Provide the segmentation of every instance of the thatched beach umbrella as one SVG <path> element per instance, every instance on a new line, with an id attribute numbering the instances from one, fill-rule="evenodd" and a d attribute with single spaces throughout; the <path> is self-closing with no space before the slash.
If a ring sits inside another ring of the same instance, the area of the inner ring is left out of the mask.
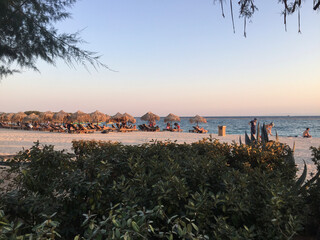
<path id="1" fill-rule="evenodd" d="M 53 119 L 54 113 L 50 111 L 48 111 L 40 113 L 40 117 L 39 115 L 40 120 L 45 122 L 50 121 L 54 120 Z"/>
<path id="2" fill-rule="evenodd" d="M 12 118 L 12 121 L 19 122 L 20 122 L 28 115 L 23 112 L 19 112 L 15 114 L 14 114 Z"/>
<path id="3" fill-rule="evenodd" d="M 106 115 L 106 124 L 113 122 L 112 121 L 111 116 L 107 115 L 109 114 L 104 114 Z"/>
<path id="4" fill-rule="evenodd" d="M 23 119 L 23 122 L 32 122 L 39 121 L 39 116 L 33 113 L 27 116 Z"/>
<path id="5" fill-rule="evenodd" d="M 7 122 L 11 121 L 11 120 L 14 115 L 14 113 L 6 113 L 3 118 L 3 121 Z"/>
<path id="6" fill-rule="evenodd" d="M 111 119 L 113 122 L 117 122 L 117 123 L 121 122 L 123 118 L 123 114 L 122 114 L 118 112 L 118 113 L 111 117 Z"/>
<path id="7" fill-rule="evenodd" d="M 56 113 L 54 113 L 53 118 L 54 121 L 57 122 L 62 122 L 62 123 L 66 121 L 68 116 L 68 113 L 67 113 L 62 110 Z"/>
<path id="8" fill-rule="evenodd" d="M 153 122 L 161 120 L 159 119 L 161 118 L 157 115 L 151 112 L 149 112 L 147 113 L 140 118 L 141 120 L 146 121 Z"/>
<path id="9" fill-rule="evenodd" d="M 204 118 L 198 115 L 197 115 L 194 117 L 189 119 L 190 123 L 197 123 L 197 127 L 199 124 L 200 123 L 207 123 L 207 120 Z"/>
<path id="10" fill-rule="evenodd" d="M 81 111 L 78 111 L 72 114 L 71 115 L 71 121 L 86 122 L 90 122 L 91 120 L 90 115 Z"/>
<path id="11" fill-rule="evenodd" d="M 0 114 L 0 121 L 3 121 L 4 117 L 6 113 L 2 112 Z"/>
<path id="12" fill-rule="evenodd" d="M 91 120 L 93 122 L 97 122 L 95 123 L 101 122 L 105 122 L 109 120 L 111 118 L 105 114 L 102 113 L 97 110 L 96 111 L 90 114 Z"/>
<path id="13" fill-rule="evenodd" d="M 136 119 L 134 117 L 127 113 L 124 113 L 123 116 L 123 121 L 132 123 L 132 124 L 136 123 Z"/>
<path id="14" fill-rule="evenodd" d="M 175 114 L 170 113 L 169 115 L 164 118 L 164 122 L 180 122 L 181 121 L 179 116 L 173 115 Z"/>

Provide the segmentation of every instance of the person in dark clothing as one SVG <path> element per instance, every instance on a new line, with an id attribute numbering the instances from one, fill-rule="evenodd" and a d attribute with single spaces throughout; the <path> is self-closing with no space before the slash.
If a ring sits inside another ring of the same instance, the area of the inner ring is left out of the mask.
<path id="1" fill-rule="evenodd" d="M 255 137 L 256 132 L 257 118 L 255 118 L 249 122 L 249 124 L 251 127 L 251 135 Z"/>

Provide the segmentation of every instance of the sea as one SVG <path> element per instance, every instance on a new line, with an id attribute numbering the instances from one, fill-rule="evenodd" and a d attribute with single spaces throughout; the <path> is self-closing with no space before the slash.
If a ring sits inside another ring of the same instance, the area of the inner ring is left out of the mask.
<path id="1" fill-rule="evenodd" d="M 226 134 L 235 134 L 242 135 L 246 132 L 250 135 L 250 127 L 249 122 L 255 118 L 256 118 L 262 127 L 263 123 L 268 124 L 272 122 L 275 124 L 272 130 L 273 135 L 276 135 L 276 131 L 279 136 L 294 137 L 301 137 L 303 132 L 306 128 L 310 128 L 310 134 L 314 137 L 320 137 L 320 116 L 253 116 L 249 116 L 239 117 L 237 116 L 233 117 L 229 116 L 227 117 L 223 117 L 203 116 L 207 119 L 207 123 L 199 123 L 199 126 L 207 129 L 209 133 L 218 134 L 218 126 L 226 126 Z M 196 124 L 191 124 L 189 121 L 190 117 L 180 117 L 181 122 L 179 123 L 184 132 L 188 132 Z M 166 125 L 164 122 L 164 117 L 161 117 L 157 124 L 161 128 L 159 129 L 164 129 Z M 137 116 L 137 125 L 147 123 L 142 121 Z"/>

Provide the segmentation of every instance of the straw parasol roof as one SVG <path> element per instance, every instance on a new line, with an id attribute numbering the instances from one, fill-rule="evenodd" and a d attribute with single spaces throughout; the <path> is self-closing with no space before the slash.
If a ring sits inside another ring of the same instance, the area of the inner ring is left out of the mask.
<path id="1" fill-rule="evenodd" d="M 0 112 L 0 121 L 3 121 L 5 114 L 3 111 L 1 114 Z"/>
<path id="2" fill-rule="evenodd" d="M 106 123 L 111 122 L 112 121 L 111 116 L 107 115 L 109 114 L 104 114 L 106 115 Z"/>
<path id="3" fill-rule="evenodd" d="M 179 116 L 173 115 L 175 114 L 170 113 L 169 115 L 165 117 L 164 122 L 180 122 L 181 121 Z"/>
<path id="4" fill-rule="evenodd" d="M 151 122 L 160 120 L 160 117 L 157 115 L 151 112 L 149 112 L 147 113 L 140 118 L 140 119 L 144 121 L 148 121 Z"/>
<path id="5" fill-rule="evenodd" d="M 111 120 L 115 122 L 121 122 L 123 118 L 123 114 L 122 114 L 118 112 L 118 113 L 111 117 Z"/>
<path id="6" fill-rule="evenodd" d="M 102 113 L 97 110 L 96 111 L 90 114 L 91 120 L 93 122 L 105 122 L 109 119 L 111 118 L 105 114 Z"/>
<path id="7" fill-rule="evenodd" d="M 71 121 L 86 122 L 90 122 L 91 120 L 90 115 L 81 111 L 78 111 L 72 114 L 71 115 Z"/>
<path id="8" fill-rule="evenodd" d="M 197 125 L 200 123 L 207 123 L 207 120 L 204 118 L 198 115 L 197 115 L 194 117 L 189 119 L 190 123 L 197 123 Z"/>
<path id="9" fill-rule="evenodd" d="M 59 122 L 64 122 L 66 119 L 68 115 L 68 113 L 67 113 L 62 110 L 56 113 L 54 113 L 53 118 L 54 121 Z"/>
<path id="10" fill-rule="evenodd" d="M 14 113 L 6 113 L 3 118 L 4 121 L 11 121 L 11 120 L 14 115 Z"/>
<path id="11" fill-rule="evenodd" d="M 39 116 L 33 113 L 27 116 L 23 119 L 23 122 L 34 122 L 39 120 Z"/>
<path id="12" fill-rule="evenodd" d="M 136 123 L 136 119 L 134 117 L 127 113 L 124 113 L 123 116 L 123 121 L 133 123 L 133 124 Z"/>
<path id="13" fill-rule="evenodd" d="M 54 113 L 50 111 L 48 111 L 40 113 L 39 118 L 43 121 L 52 121 L 54 114 Z"/>
<path id="14" fill-rule="evenodd" d="M 23 112 L 19 112 L 15 114 L 14 114 L 12 118 L 12 121 L 19 122 L 17 121 L 21 122 L 27 115 Z"/>

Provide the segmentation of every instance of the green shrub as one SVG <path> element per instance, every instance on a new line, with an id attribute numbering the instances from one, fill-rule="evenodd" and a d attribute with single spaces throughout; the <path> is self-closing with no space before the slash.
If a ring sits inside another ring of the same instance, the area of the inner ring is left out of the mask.
<path id="1" fill-rule="evenodd" d="M 317 173 L 312 175 L 312 178 L 306 182 L 306 189 L 307 190 L 302 193 L 304 196 L 306 205 L 305 208 L 306 212 L 305 217 L 305 223 L 306 221 L 305 228 L 305 232 L 309 235 L 317 235 L 317 239 L 319 239 L 320 237 L 320 181 L 319 177 L 320 171 L 320 147 L 316 148 L 317 147 L 311 147 L 312 156 L 312 160 L 317 168 Z M 310 182 L 314 180 L 314 182 Z"/>
<path id="2" fill-rule="evenodd" d="M 61 239 L 246 239 L 288 239 L 301 231 L 304 211 L 304 195 L 297 193 L 295 174 L 297 169 L 290 159 L 292 153 L 290 147 L 273 141 L 263 145 L 259 143 L 250 146 L 221 143 L 213 139 L 205 139 L 196 143 L 188 144 L 178 144 L 174 142 L 157 142 L 133 146 L 129 146 L 118 143 L 91 141 L 73 141 L 74 154 L 54 150 L 53 146 L 41 146 L 37 142 L 28 152 L 22 152 L 12 160 L 11 170 L 18 175 L 15 179 L 16 188 L 0 194 L 0 205 L 5 211 L 5 217 L 10 223 L 19 221 L 24 225 L 19 231 L 20 235 L 31 234 L 34 228 L 43 222 L 43 215 L 49 216 L 56 213 L 53 218 L 55 222 L 54 231 L 61 235 Z"/>

